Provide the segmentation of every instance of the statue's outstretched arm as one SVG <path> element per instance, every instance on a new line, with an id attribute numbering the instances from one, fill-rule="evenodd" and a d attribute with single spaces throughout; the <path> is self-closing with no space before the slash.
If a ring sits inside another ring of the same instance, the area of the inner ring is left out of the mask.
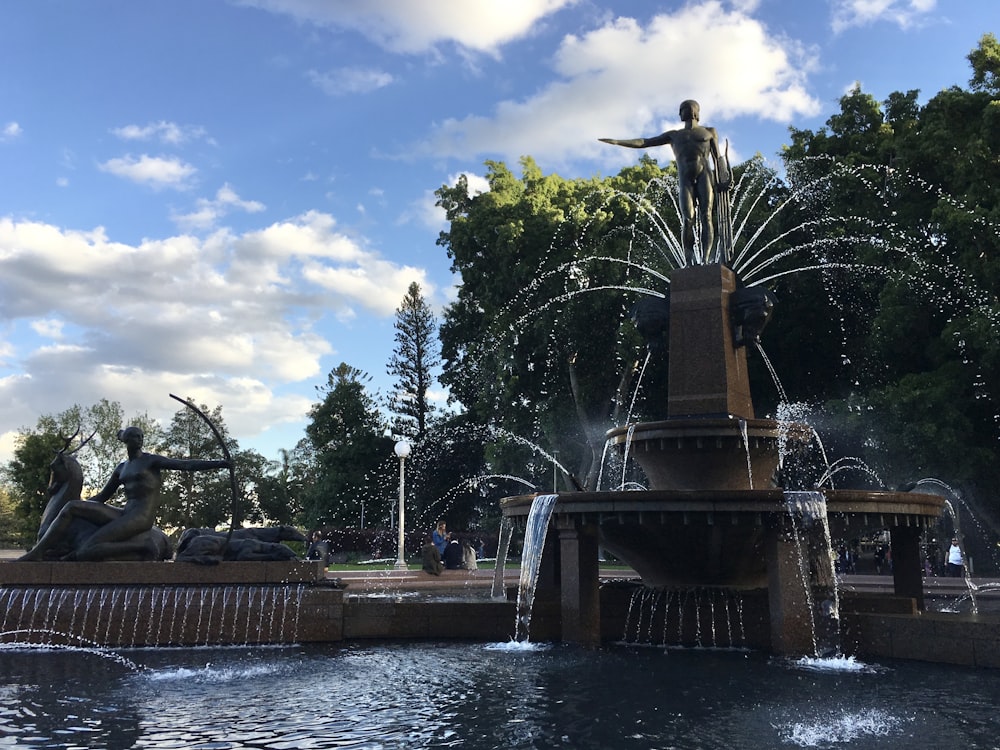
<path id="1" fill-rule="evenodd" d="M 617 139 L 599 138 L 598 140 L 605 143 L 632 148 L 644 148 L 670 144 L 672 141 L 672 130 L 651 138 Z"/>

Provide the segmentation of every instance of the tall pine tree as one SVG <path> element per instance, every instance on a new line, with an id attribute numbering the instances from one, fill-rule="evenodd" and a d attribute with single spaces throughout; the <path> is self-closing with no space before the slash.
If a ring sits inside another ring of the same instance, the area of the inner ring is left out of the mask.
<path id="1" fill-rule="evenodd" d="M 428 428 L 428 421 L 435 410 L 428 400 L 428 392 L 433 382 L 432 369 L 438 365 L 440 360 L 435 317 L 422 295 L 419 284 L 412 282 L 400 306 L 396 311 L 395 334 L 396 347 L 387 366 L 387 373 L 397 378 L 394 391 L 389 400 L 389 406 L 395 417 L 391 426 L 395 435 L 416 441 L 424 437 Z"/>

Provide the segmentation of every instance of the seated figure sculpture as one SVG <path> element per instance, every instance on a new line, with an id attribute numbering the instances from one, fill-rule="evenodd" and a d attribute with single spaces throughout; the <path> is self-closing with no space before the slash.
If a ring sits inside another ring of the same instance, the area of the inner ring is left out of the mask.
<path id="1" fill-rule="evenodd" d="M 67 450 L 75 435 L 64 439 L 64 444 L 50 464 L 50 479 L 47 491 L 48 501 L 41 517 L 37 539 L 41 539 L 66 505 L 71 502 L 92 502 L 80 500 L 83 484 L 83 471 L 74 454 L 84 447 L 90 438 L 85 439 L 74 451 Z M 166 534 L 155 525 L 149 531 L 136 535 L 123 544 L 111 559 L 118 561 L 156 561 L 168 559 L 171 554 L 171 544 Z M 59 540 L 53 541 L 53 545 L 43 552 L 41 559 L 58 560 L 73 553 L 99 526 L 83 517 L 76 516 L 69 524 Z"/>
<path id="2" fill-rule="evenodd" d="M 40 536 L 35 546 L 19 559 L 23 561 L 47 560 L 52 551 L 68 545 L 72 548 L 60 559 L 67 560 L 92 561 L 136 559 L 136 538 L 152 531 L 160 503 L 161 470 L 195 471 L 228 468 L 228 461 L 218 460 L 174 459 L 142 451 L 144 436 L 140 428 L 133 426 L 119 431 L 118 438 L 126 447 L 128 458 L 116 467 L 104 488 L 89 500 L 67 499 Z M 82 538 L 71 542 L 71 533 L 80 519 L 92 525 L 94 530 L 82 534 Z M 126 502 L 123 508 L 108 505 L 107 501 L 116 493 L 119 487 L 123 488 Z"/>

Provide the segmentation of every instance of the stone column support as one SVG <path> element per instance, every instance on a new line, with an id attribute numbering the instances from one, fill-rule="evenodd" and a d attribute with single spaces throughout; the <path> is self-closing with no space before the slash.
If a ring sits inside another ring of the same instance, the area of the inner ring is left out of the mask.
<path id="1" fill-rule="evenodd" d="M 559 540 L 560 555 L 561 611 L 562 641 L 597 646 L 600 642 L 600 608 L 598 546 L 597 528 L 592 526 L 578 527 L 571 517 L 557 516 L 555 526 Z"/>
<path id="2" fill-rule="evenodd" d="M 896 595 L 910 597 L 916 600 L 917 609 L 924 611 L 924 598 L 922 580 L 922 564 L 920 552 L 921 529 L 917 526 L 897 526 L 890 530 L 890 545 L 893 569 L 894 589 Z"/>
<path id="3" fill-rule="evenodd" d="M 782 655 L 812 654 L 814 649 L 812 619 L 806 590 L 803 585 L 798 549 L 787 533 L 777 528 L 769 531 L 765 544 L 766 554 L 769 610 L 771 633 L 771 652 Z"/>

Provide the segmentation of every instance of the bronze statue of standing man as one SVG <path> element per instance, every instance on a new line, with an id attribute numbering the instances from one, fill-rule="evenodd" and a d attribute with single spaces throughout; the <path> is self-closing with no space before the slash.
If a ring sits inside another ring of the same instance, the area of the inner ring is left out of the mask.
<path id="1" fill-rule="evenodd" d="M 669 144 L 672 148 L 677 166 L 679 186 L 679 197 L 682 215 L 682 243 L 688 265 L 694 265 L 695 229 L 696 218 L 700 225 L 700 245 L 703 258 L 707 261 L 715 240 L 715 229 L 713 214 L 715 192 L 728 190 L 731 179 L 726 158 L 720 151 L 716 130 L 699 124 L 700 106 L 696 100 L 686 100 L 680 104 L 679 114 L 685 128 L 668 131 L 651 138 L 620 139 L 599 138 L 602 142 L 632 148 L 645 148 Z"/>

